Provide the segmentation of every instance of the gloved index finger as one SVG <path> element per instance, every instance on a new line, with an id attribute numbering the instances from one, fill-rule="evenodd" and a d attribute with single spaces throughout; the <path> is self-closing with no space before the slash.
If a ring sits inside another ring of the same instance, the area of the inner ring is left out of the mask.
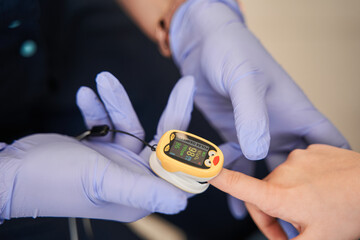
<path id="1" fill-rule="evenodd" d="M 81 87 L 78 91 L 76 97 L 77 104 L 81 112 L 88 130 L 94 126 L 101 125 L 107 125 L 112 127 L 111 122 L 103 105 L 93 90 L 87 87 Z M 98 137 L 95 139 L 102 141 L 110 141 L 112 136 L 109 134 L 103 137 Z"/>
<path id="2" fill-rule="evenodd" d="M 96 81 L 97 83 L 97 88 L 100 96 L 104 103 L 106 109 L 109 115 L 113 125 L 115 129 L 123 131 L 128 132 L 142 139 L 143 139 L 145 134 L 143 129 L 137 116 L 133 108 L 129 98 L 124 88 L 120 83 L 113 75 L 108 72 L 103 72 L 97 75 Z M 142 147 L 142 143 L 138 140 L 133 137 L 129 136 L 125 134 L 117 133 L 115 136 L 115 142 L 131 150 L 136 153 L 140 152 Z"/>
<path id="3" fill-rule="evenodd" d="M 173 89 L 171 93 L 166 107 L 160 118 L 157 129 L 157 137 L 161 137 L 166 131 L 174 129 L 181 130 L 185 130 L 187 129 L 191 119 L 191 115 L 193 108 L 193 100 L 195 92 L 195 82 L 193 76 L 185 76 L 179 80 Z"/>

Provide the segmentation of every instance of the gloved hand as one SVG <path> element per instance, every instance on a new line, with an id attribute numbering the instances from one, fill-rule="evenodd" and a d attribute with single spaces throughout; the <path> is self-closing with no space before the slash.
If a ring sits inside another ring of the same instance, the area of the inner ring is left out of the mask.
<path id="1" fill-rule="evenodd" d="M 133 221 L 143 217 L 152 212 L 160 212 L 170 214 L 176 213 L 184 209 L 187 203 L 187 197 L 185 193 L 154 175 L 148 167 L 148 155 L 138 156 L 142 143 L 128 136 L 117 134 L 114 141 L 110 141 L 108 136 L 101 138 L 95 138 L 80 142 L 71 137 L 55 134 L 36 134 L 21 139 L 8 146 L 2 145 L 0 152 L 0 219 L 7 219 L 21 217 L 53 216 L 60 217 L 79 217 L 105 219 L 121 221 Z M 114 127 L 143 136 L 143 131 L 125 91 L 115 77 L 108 73 L 100 73 L 97 78 L 98 91 L 105 105 L 103 106 L 93 91 L 85 87 L 80 89 L 76 98 L 88 126 L 113 123 Z M 179 81 L 172 92 L 168 104 L 177 108 L 166 108 L 159 123 L 159 129 L 168 130 L 172 128 L 185 129 L 189 123 L 194 90 L 194 83 L 192 78 L 188 77 Z"/>
<path id="2" fill-rule="evenodd" d="M 189 0 L 178 9 L 172 20 L 170 30 L 170 42 L 173 56 L 183 75 L 192 74 L 196 80 L 197 90 L 195 101 L 201 110 L 224 138 L 232 142 L 236 136 L 244 155 L 249 159 L 254 160 L 266 158 L 269 149 L 270 153 L 287 152 L 295 148 L 303 148 L 312 143 L 324 143 L 337 146 L 348 147 L 348 143 L 339 132 L 323 115 L 319 113 L 292 79 L 270 55 L 245 25 L 243 17 L 234 0 Z M 270 146 L 270 135 L 272 139 Z"/>
<path id="3" fill-rule="evenodd" d="M 341 134 L 311 103 L 305 95 L 289 76 L 264 48 L 259 41 L 246 27 L 243 16 L 234 0 L 187 0 L 175 13 L 170 24 L 170 45 L 173 57 L 183 75 L 192 75 L 196 80 L 197 92 L 195 98 L 195 103 L 210 122 L 227 141 L 238 141 L 246 158 L 253 160 L 266 158 L 270 171 L 283 162 L 290 151 L 296 148 L 304 148 L 313 143 L 321 143 L 341 147 L 349 148 L 348 143 Z M 253 168 L 249 160 L 249 165 L 244 164 L 246 171 L 251 172 Z M 243 208 L 233 207 L 239 211 L 235 214 L 240 216 Z"/>

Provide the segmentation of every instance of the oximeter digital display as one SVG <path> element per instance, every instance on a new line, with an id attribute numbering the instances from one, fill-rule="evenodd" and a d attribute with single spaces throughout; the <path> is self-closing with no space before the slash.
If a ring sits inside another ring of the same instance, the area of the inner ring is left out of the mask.
<path id="1" fill-rule="evenodd" d="M 164 147 L 164 153 L 169 157 L 173 158 L 177 160 L 196 167 L 207 169 L 211 167 L 211 160 L 206 158 L 211 158 L 210 154 L 215 156 L 216 152 L 215 148 L 209 144 L 202 141 L 193 137 L 186 135 L 182 133 L 172 132 L 170 136 L 170 143 Z M 219 161 L 219 156 L 216 156 L 216 159 L 214 159 L 214 165 L 216 166 Z M 208 152 L 211 148 L 212 152 Z M 205 159 L 207 160 L 205 163 Z"/>
<path id="2" fill-rule="evenodd" d="M 207 181 L 215 177 L 221 170 L 223 165 L 224 159 L 222 152 L 216 145 L 202 138 L 190 133 L 178 130 L 170 130 L 163 135 L 157 144 L 156 151 L 150 157 L 150 166 L 155 173 L 162 178 L 183 190 L 192 193 L 200 193 L 206 190 L 209 185 L 206 181 Z"/>

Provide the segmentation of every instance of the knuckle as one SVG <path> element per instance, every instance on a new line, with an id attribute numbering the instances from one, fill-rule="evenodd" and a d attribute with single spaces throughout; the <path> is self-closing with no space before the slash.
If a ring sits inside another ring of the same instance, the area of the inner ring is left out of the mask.
<path id="1" fill-rule="evenodd" d="M 280 165 L 276 168 L 267 176 L 267 180 L 272 179 L 270 178 L 275 178 L 280 176 L 283 177 L 288 175 L 288 173 L 292 171 L 292 167 L 290 163 L 288 162 L 284 162 L 284 163 Z"/>
<path id="2" fill-rule="evenodd" d="M 267 213 L 274 216 L 278 215 L 278 210 L 281 205 L 282 197 L 282 192 L 280 188 L 278 186 L 272 185 L 269 184 L 267 191 L 264 196 L 268 196 L 265 200 L 263 205 L 263 209 L 262 210 Z"/>
<path id="3" fill-rule="evenodd" d="M 307 150 L 300 149 L 296 149 L 291 152 L 290 153 L 288 156 L 288 160 L 292 160 L 303 157 L 305 155 L 305 151 Z"/>
<path id="4" fill-rule="evenodd" d="M 217 187 L 223 191 L 228 193 L 230 194 L 234 194 L 234 191 L 243 185 L 243 178 L 242 173 L 237 172 L 233 171 L 229 171 L 225 176 L 221 182 Z"/>
<path id="5" fill-rule="evenodd" d="M 312 144 L 308 146 L 306 150 L 316 150 L 322 147 L 324 145 L 320 144 Z"/>
<path id="6" fill-rule="evenodd" d="M 231 172 L 226 179 L 225 184 L 226 187 L 229 188 L 230 188 L 240 182 L 241 178 L 240 174 L 238 174 L 235 172 Z"/>

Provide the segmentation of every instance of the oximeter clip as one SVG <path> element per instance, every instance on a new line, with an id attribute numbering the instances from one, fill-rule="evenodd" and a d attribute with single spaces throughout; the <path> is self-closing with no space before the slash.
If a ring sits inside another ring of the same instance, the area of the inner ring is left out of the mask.
<path id="1" fill-rule="evenodd" d="M 210 185 L 206 182 L 217 176 L 221 170 L 223 165 L 224 159 L 222 152 L 216 145 L 202 138 L 190 133 L 178 130 L 170 130 L 163 135 L 160 139 L 155 152 L 152 153 L 149 160 L 150 166 L 155 173 L 160 177 L 179 188 L 187 192 L 194 193 L 200 193 L 205 191 Z"/>

